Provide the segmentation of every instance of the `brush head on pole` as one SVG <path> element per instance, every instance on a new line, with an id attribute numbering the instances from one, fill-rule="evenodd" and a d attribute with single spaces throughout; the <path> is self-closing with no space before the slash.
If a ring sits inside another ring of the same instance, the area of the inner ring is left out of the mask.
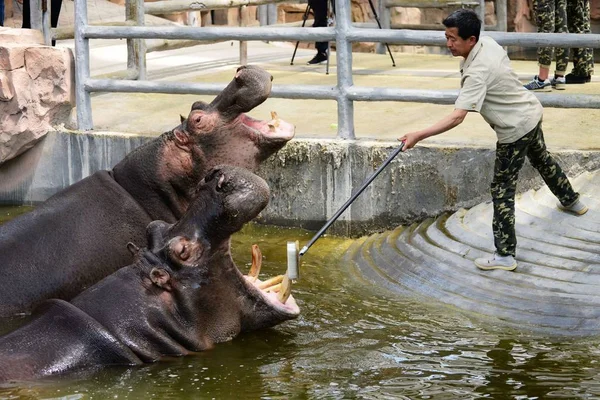
<path id="1" fill-rule="evenodd" d="M 299 241 L 292 242 L 288 240 L 287 245 L 287 274 L 289 278 L 293 281 L 297 280 L 299 276 Z"/>

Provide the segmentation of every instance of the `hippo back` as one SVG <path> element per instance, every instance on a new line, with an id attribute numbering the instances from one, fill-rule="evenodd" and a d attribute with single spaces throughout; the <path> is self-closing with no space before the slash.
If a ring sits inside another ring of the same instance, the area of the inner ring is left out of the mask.
<path id="1" fill-rule="evenodd" d="M 145 245 L 145 228 L 151 220 L 142 207 L 120 186 L 116 183 L 108 171 L 100 171 L 57 194 L 31 212 L 0 226 L 0 252 L 1 256 L 0 271 L 0 316 L 5 316 L 29 310 L 44 299 L 53 298 L 69 299 L 119 268 L 132 262 L 133 258 L 126 246 L 130 241 L 140 245 Z"/>

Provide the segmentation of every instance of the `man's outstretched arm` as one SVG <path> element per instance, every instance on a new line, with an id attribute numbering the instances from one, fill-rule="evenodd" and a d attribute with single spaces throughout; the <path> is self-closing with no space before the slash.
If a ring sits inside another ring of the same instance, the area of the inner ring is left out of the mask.
<path id="1" fill-rule="evenodd" d="M 454 109 L 454 111 L 436 123 L 425 129 L 408 133 L 398 139 L 400 141 L 404 141 L 403 152 L 413 147 L 420 141 L 431 136 L 437 135 L 447 131 L 457 126 L 463 122 L 466 115 L 467 115 L 468 111 L 463 109 Z"/>

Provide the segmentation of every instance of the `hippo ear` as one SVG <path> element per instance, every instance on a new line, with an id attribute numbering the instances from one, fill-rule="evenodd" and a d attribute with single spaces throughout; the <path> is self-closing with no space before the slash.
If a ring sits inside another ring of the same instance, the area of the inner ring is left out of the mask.
<path id="1" fill-rule="evenodd" d="M 185 121 L 186 117 L 180 114 L 180 122 L 183 123 Z"/>
<path id="2" fill-rule="evenodd" d="M 169 273 L 165 269 L 159 268 L 153 268 L 150 273 L 150 279 L 152 280 L 153 284 L 165 290 L 169 291 L 172 289 L 171 284 L 171 277 Z"/>
<path id="3" fill-rule="evenodd" d="M 188 148 L 190 143 L 190 137 L 188 133 L 178 128 L 175 128 L 173 132 L 174 134 L 175 141 L 178 147 L 184 148 Z"/>

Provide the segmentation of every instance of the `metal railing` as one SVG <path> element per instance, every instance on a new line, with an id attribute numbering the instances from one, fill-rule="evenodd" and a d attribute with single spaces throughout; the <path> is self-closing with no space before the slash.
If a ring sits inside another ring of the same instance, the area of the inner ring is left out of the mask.
<path id="1" fill-rule="evenodd" d="M 209 40 L 220 39 L 241 41 L 252 40 L 275 41 L 336 41 L 337 86 L 315 85 L 273 85 L 271 97 L 294 99 L 323 99 L 336 100 L 338 107 L 338 138 L 354 139 L 354 101 L 384 101 L 423 102 L 439 104 L 453 104 L 458 92 L 454 90 L 416 90 L 397 88 L 360 87 L 353 84 L 351 44 L 355 42 L 376 42 L 392 44 L 445 46 L 444 32 L 376 29 L 352 27 L 350 5 L 347 0 L 336 0 L 336 26 L 326 28 L 291 28 L 269 27 L 238 28 L 234 27 L 187 27 L 89 26 L 87 16 L 87 1 L 75 0 L 76 101 L 77 121 L 80 130 L 93 130 L 90 94 L 94 92 L 133 92 L 216 95 L 224 88 L 225 84 L 157 82 L 133 80 L 91 79 L 89 63 L 90 53 L 89 40 L 104 38 L 149 39 L 153 38 L 166 39 Z M 501 44 L 528 47 L 552 46 L 574 48 L 600 48 L 600 34 L 563 34 L 484 32 Z M 543 105 L 554 107 L 577 108 L 600 108 L 600 95 L 568 95 L 538 94 Z M 136 15 L 142 15 L 143 2 L 139 0 Z"/>

